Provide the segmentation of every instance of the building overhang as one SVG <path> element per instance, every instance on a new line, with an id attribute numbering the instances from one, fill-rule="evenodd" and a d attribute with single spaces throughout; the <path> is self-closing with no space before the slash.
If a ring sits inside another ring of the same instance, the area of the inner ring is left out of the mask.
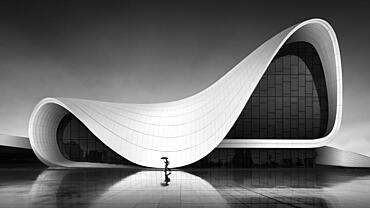
<path id="1" fill-rule="evenodd" d="M 187 165 L 201 159 L 217 147 L 228 148 L 312 148 L 324 146 L 333 139 L 339 128 L 342 115 L 342 81 L 340 53 L 337 39 L 334 31 L 328 22 L 320 19 L 311 19 L 293 26 L 281 32 L 263 44 L 222 77 L 206 89 L 194 95 L 184 99 L 167 103 L 141 104 L 112 103 L 79 99 L 63 98 L 46 98 L 40 101 L 33 110 L 29 124 L 29 135 L 32 148 L 39 159 L 49 166 L 86 167 L 107 166 L 104 164 L 70 161 L 63 157 L 58 147 L 56 137 L 56 130 L 61 120 L 67 113 L 71 113 L 76 117 L 98 138 L 106 145 L 118 154 L 136 164 L 149 167 L 162 167 L 161 157 L 165 156 L 171 159 L 171 167 L 178 167 Z M 223 140 L 226 135 L 236 121 L 267 68 L 283 45 L 294 41 L 304 41 L 313 45 L 317 51 L 321 59 L 327 84 L 329 111 L 328 129 L 324 137 L 317 139 L 255 139 Z"/>

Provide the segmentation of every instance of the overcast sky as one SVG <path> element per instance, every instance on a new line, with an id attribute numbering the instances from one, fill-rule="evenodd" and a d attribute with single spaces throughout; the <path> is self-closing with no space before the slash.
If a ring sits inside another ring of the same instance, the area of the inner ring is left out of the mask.
<path id="1" fill-rule="evenodd" d="M 350 1 L 346 4 L 337 2 L 309 1 L 304 2 L 290 1 L 275 2 L 261 1 L 250 3 L 243 1 L 226 1 L 222 2 L 208 1 L 174 1 L 150 3 L 143 1 L 128 2 L 122 1 L 38 1 L 6 1 L 0 0 L 0 133 L 27 136 L 29 115 L 39 100 L 45 97 L 72 97 L 117 102 L 127 102 L 142 103 L 169 101 L 183 98 L 200 91 L 214 82 L 261 44 L 285 28 L 307 19 L 316 17 L 325 19 L 333 26 L 337 34 L 341 50 L 343 70 L 344 98 L 343 120 L 340 132 L 332 144 L 337 147 L 370 155 L 370 55 L 370 45 L 368 40 L 370 36 L 370 4 L 365 1 Z"/>

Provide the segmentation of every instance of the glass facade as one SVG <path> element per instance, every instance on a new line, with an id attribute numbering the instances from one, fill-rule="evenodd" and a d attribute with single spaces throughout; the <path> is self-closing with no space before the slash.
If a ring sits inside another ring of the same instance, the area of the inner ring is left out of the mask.
<path id="1" fill-rule="evenodd" d="M 313 167 L 316 155 L 315 149 L 252 149 L 230 148 L 217 148 L 208 155 L 200 160 L 190 165 L 186 166 L 186 168 L 247 168 L 300 167 Z M 104 144 L 81 122 L 76 118 L 73 114 L 69 113 L 62 119 L 57 129 L 57 140 L 59 148 L 64 157 L 69 160 L 79 162 L 91 162 L 104 163 L 119 164 L 137 166 L 137 165 L 127 160 L 116 153 Z"/>
<path id="2" fill-rule="evenodd" d="M 73 114 L 69 113 L 62 119 L 57 129 L 57 140 L 59 148 L 63 156 L 67 159 L 72 161 L 83 162 L 106 163 L 129 165 L 137 165 L 122 157 L 116 153 L 98 139 L 93 133 L 89 131 L 87 127 L 74 116 Z"/>
<path id="3" fill-rule="evenodd" d="M 185 167 L 188 168 L 284 168 L 288 167 L 307 168 L 315 167 L 316 149 L 256 149 L 234 148 L 216 148 L 209 154 L 207 156 L 196 162 Z"/>
<path id="4" fill-rule="evenodd" d="M 324 136 L 327 127 L 328 119 L 328 101 L 326 84 L 322 65 L 319 56 L 313 46 L 306 42 L 294 42 L 284 45 L 269 66 L 234 125 L 225 138 L 226 139 L 315 139 Z"/>

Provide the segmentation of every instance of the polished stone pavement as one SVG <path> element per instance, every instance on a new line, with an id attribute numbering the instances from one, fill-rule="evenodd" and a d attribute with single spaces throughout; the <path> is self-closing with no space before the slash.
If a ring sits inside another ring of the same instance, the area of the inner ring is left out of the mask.
<path id="1" fill-rule="evenodd" d="M 357 207 L 370 207 L 370 169 L 353 169 L 322 167 L 306 169 L 255 169 L 213 170 L 207 169 L 175 170 L 168 176 L 170 180 L 166 185 L 164 172 L 156 170 L 90 169 L 49 169 L 37 167 L 11 167 L 6 168 L 0 166 L 0 207 Z"/>

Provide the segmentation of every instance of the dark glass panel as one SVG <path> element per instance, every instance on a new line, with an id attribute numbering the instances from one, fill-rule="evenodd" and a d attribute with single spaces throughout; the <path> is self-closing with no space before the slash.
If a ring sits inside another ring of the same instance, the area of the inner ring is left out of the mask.
<path id="1" fill-rule="evenodd" d="M 232 148 L 216 148 L 209 154 L 205 157 L 198 161 L 185 167 L 186 168 L 266 168 L 264 167 L 273 168 L 278 168 L 285 167 L 290 168 L 294 167 L 299 168 L 310 168 L 315 166 L 316 150 L 314 149 L 254 149 Z"/>
<path id="2" fill-rule="evenodd" d="M 281 49 L 269 66 L 263 77 L 252 94 L 248 102 L 234 125 L 228 134 L 224 139 L 254 139 L 258 138 L 262 139 L 266 138 L 271 139 L 314 139 L 322 137 L 325 133 L 328 121 L 328 102 L 326 84 L 322 66 L 318 54 L 311 44 L 304 42 L 294 42 L 286 45 Z M 243 123 L 247 123 L 247 125 L 239 125 Z"/>
<path id="3" fill-rule="evenodd" d="M 125 159 L 113 151 L 92 134 L 85 125 L 76 118 L 73 114 L 70 113 L 64 116 L 59 125 L 56 133 L 57 137 L 57 142 L 60 150 L 63 156 L 67 159 L 78 162 L 108 163 L 130 165 L 136 165 Z"/>

